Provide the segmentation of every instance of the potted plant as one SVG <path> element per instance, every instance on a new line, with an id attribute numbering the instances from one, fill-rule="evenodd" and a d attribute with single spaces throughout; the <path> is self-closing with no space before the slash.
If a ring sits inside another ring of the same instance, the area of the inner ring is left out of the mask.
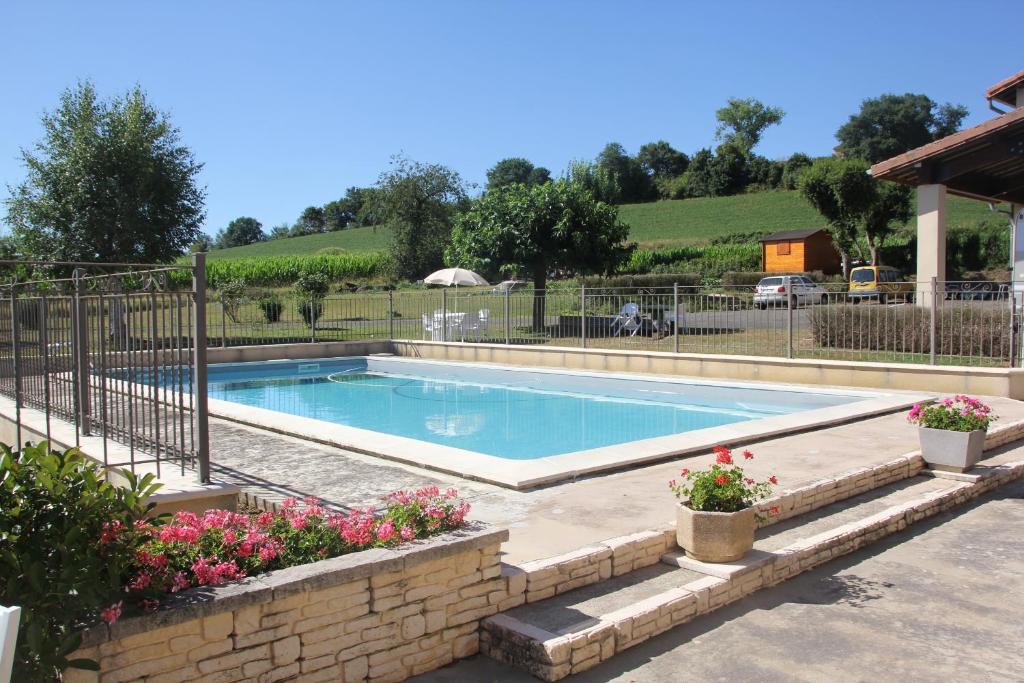
<path id="1" fill-rule="evenodd" d="M 771 494 L 771 486 L 778 483 L 774 475 L 762 483 L 745 476 L 742 469 L 734 462 L 731 451 L 723 446 L 715 446 L 716 461 L 709 470 L 694 472 L 684 468 L 681 473 L 682 482 L 670 481 L 668 486 L 680 500 L 677 510 L 677 540 L 688 556 L 699 561 L 720 563 L 738 560 L 753 547 L 754 533 L 758 516 L 753 505 Z M 755 457 L 748 449 L 741 452 L 744 460 Z M 772 513 L 777 515 L 777 509 L 773 508 Z"/>
<path id="2" fill-rule="evenodd" d="M 915 404 L 907 416 L 908 422 L 918 425 L 922 456 L 932 469 L 961 472 L 971 469 L 982 457 L 985 437 L 988 427 L 997 417 L 988 406 L 976 399 L 965 395 L 958 395 L 930 404 Z"/>

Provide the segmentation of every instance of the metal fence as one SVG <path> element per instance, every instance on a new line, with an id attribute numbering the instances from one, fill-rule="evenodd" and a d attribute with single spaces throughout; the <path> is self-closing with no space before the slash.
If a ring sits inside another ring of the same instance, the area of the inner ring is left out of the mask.
<path id="1" fill-rule="evenodd" d="M 68 274 L 9 285 L 0 290 L 0 393 L 14 400 L 17 443 L 22 443 L 23 411 L 30 408 L 41 412 L 46 440 L 51 440 L 54 418 L 74 425 L 74 445 L 81 446 L 83 436 L 100 437 L 104 465 L 131 468 L 151 464 L 158 476 L 169 466 L 179 471 L 194 470 L 200 482 L 209 482 L 209 445 L 206 402 L 205 255 L 198 255 L 190 266 L 156 266 L 137 264 L 31 263 L 35 267 Z M 127 445 L 127 457 L 112 455 L 111 442 Z M 175 287 L 173 283 L 191 278 L 191 287 Z"/>
<path id="2" fill-rule="evenodd" d="M 285 294 L 227 300 L 213 295 L 208 316 L 211 345 L 227 346 L 272 343 L 381 339 L 418 339 L 527 345 L 531 344 L 708 354 L 725 354 L 1004 367 L 1020 365 L 1019 323 L 1022 309 L 1004 283 L 954 282 L 886 283 L 882 292 L 854 295 L 843 285 L 815 285 L 784 293 L 757 294 L 754 287 L 706 287 L 552 288 L 540 292 L 528 289 L 511 292 L 447 289 L 344 292 L 312 300 Z"/>

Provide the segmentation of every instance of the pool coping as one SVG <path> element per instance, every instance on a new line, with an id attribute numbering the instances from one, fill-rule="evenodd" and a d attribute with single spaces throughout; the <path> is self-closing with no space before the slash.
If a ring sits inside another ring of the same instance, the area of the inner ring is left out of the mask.
<path id="1" fill-rule="evenodd" d="M 644 373 L 652 380 L 674 383 L 766 388 L 801 392 L 863 396 L 864 400 L 846 404 L 757 419 L 592 449 L 528 460 L 507 459 L 477 452 L 236 403 L 219 399 L 208 399 L 211 416 L 339 448 L 517 490 L 529 489 L 603 472 L 626 469 L 708 451 L 715 445 L 739 445 L 787 434 L 826 427 L 905 409 L 920 401 L 933 399 L 935 394 L 891 391 L 884 392 L 762 382 L 713 381 L 704 379 Z M 500 369 L 563 374 L 563 369 L 516 367 L 484 363 L 471 365 Z M 617 373 L 573 370 L 573 374 L 613 379 L 618 378 L 637 379 L 637 373 Z M 466 362 L 396 359 L 403 362 L 466 366 Z"/>

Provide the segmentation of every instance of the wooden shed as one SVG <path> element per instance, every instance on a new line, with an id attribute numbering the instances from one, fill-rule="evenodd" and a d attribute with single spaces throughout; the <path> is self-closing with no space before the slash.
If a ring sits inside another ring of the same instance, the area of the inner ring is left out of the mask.
<path id="1" fill-rule="evenodd" d="M 762 249 L 762 272 L 791 273 L 821 271 L 828 275 L 841 273 L 841 259 L 827 230 L 823 228 L 807 229 L 781 232 L 766 236 L 760 240 Z"/>

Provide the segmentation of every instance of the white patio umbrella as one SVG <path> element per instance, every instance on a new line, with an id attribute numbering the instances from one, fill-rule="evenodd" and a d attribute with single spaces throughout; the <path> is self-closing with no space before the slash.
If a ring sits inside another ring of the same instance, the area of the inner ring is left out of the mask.
<path id="1" fill-rule="evenodd" d="M 457 291 L 458 286 L 488 285 L 489 283 L 480 275 L 470 270 L 461 268 L 445 268 L 437 271 L 425 277 L 423 281 L 428 284 L 433 284 L 447 286 L 455 286 Z M 456 298 L 455 310 L 458 311 L 458 303 Z"/>

